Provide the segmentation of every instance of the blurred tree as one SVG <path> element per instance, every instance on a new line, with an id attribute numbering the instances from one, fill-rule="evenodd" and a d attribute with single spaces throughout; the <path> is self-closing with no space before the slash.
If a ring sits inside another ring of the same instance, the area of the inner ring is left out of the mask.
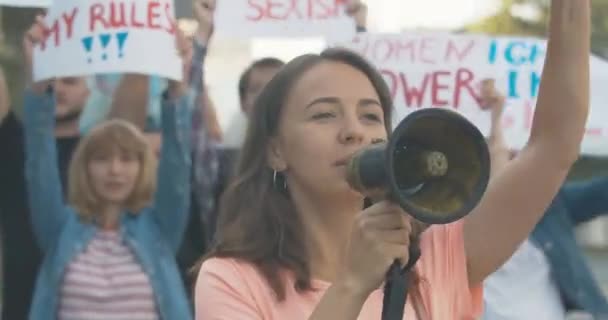
<path id="1" fill-rule="evenodd" d="M 4 69 L 9 87 L 13 108 L 20 109 L 24 82 L 23 73 L 22 47 L 21 44 L 24 32 L 28 29 L 33 22 L 35 15 L 41 10 L 37 9 L 32 9 L 8 7 L 1 7 L 1 16 L 0 20 L 1 26 L 0 33 L 3 37 L 0 37 L 0 66 Z"/>
<path id="2" fill-rule="evenodd" d="M 550 0 L 502 0 L 502 4 L 496 14 L 487 18 L 481 20 L 465 27 L 465 30 L 471 32 L 480 32 L 494 34 L 535 36 L 544 37 L 549 16 Z M 608 0 L 591 0 L 592 8 L 592 52 L 607 59 L 608 57 Z M 522 16 L 517 14 L 517 10 L 535 13 L 535 17 Z"/>

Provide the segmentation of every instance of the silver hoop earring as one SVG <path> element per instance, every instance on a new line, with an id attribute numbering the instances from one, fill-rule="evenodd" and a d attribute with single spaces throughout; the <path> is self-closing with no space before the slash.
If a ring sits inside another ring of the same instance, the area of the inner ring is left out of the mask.
<path id="1" fill-rule="evenodd" d="M 278 180 L 279 176 L 278 177 L 279 172 L 275 170 L 273 170 L 273 184 L 274 188 L 279 189 L 280 189 L 278 184 Z M 284 177 L 283 178 L 282 188 L 285 190 L 287 189 L 286 181 Z"/>

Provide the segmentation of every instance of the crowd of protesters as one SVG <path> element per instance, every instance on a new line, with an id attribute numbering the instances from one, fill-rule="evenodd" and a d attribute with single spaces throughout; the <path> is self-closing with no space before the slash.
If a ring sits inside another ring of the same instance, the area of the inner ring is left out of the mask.
<path id="1" fill-rule="evenodd" d="M 42 81 L 32 80 L 33 51 L 45 37 L 44 16 L 38 16 L 23 38 L 25 87 L 22 106 L 13 106 L 6 85 L 12 80 L 0 74 L 0 205 L 0 221 L 3 250 L 3 319 L 61 320 L 118 319 L 381 319 L 385 274 L 395 259 L 407 265 L 411 236 L 420 236 L 421 256 L 414 269 L 404 319 L 498 319 L 565 319 L 570 312 L 583 311 L 592 319 L 608 319 L 608 304 L 574 239 L 574 226 L 608 212 L 608 178 L 601 178 L 574 184 L 563 184 L 578 156 L 589 110 L 590 0 L 552 0 L 546 61 L 529 142 L 515 153 L 507 147 L 500 123 L 506 100 L 490 79 L 478 93 L 479 103 L 491 113 L 492 125 L 487 141 L 491 154 L 491 180 L 479 205 L 461 221 L 445 225 L 423 226 L 392 201 L 380 201 L 367 206 L 364 196 L 354 191 L 346 181 L 346 164 L 353 154 L 376 141 L 385 141 L 390 138 L 393 107 L 390 91 L 379 72 L 366 59 L 346 49 L 332 48 L 286 61 L 271 57 L 253 61 L 233 87 L 247 120 L 246 134 L 239 148 L 221 148 L 222 133 L 205 82 L 205 58 L 212 45 L 216 0 L 193 0 L 193 10 L 198 29 L 189 36 L 178 30 L 176 45 L 185 75 L 179 82 L 141 74 L 74 76 Z M 358 32 L 366 32 L 367 6 L 359 0 L 346 0 L 346 13 L 354 20 Z M 106 103 L 104 119 L 84 127 L 81 120 L 86 109 Z M 115 85 L 106 93 L 110 99 L 97 99 L 95 88 L 111 78 Z M 160 107 L 160 123 L 150 120 L 151 105 Z"/>

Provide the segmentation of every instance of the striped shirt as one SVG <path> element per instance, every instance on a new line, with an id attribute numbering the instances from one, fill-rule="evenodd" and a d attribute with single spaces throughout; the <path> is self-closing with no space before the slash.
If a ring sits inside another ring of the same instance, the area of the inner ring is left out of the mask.
<path id="1" fill-rule="evenodd" d="M 133 253 L 124 242 L 120 234 L 114 231 L 99 231 L 84 250 L 67 266 L 60 292 L 60 299 L 58 320 L 151 320 L 160 318 L 149 279 Z"/>

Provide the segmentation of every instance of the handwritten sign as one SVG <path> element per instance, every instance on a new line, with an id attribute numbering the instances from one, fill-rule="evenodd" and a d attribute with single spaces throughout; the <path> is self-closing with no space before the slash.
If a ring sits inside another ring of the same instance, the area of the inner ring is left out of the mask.
<path id="1" fill-rule="evenodd" d="M 351 42 L 332 44 L 348 47 L 360 53 L 378 67 L 389 87 L 395 103 L 395 109 L 393 123 L 396 124 L 413 111 L 427 107 L 441 107 L 453 109 L 468 118 L 485 134 L 489 133 L 490 125 L 489 113 L 480 103 L 479 94 L 480 82 L 485 78 L 494 78 L 500 91 L 508 97 L 503 121 L 506 137 L 511 147 L 519 149 L 527 143 L 539 90 L 546 49 L 546 40 L 527 38 L 493 37 L 481 35 L 464 35 L 441 33 L 404 33 L 400 34 L 363 34 L 355 36 Z M 608 92 L 600 86 L 608 80 L 608 63 L 592 56 L 592 97 L 591 112 L 582 149 L 583 153 L 591 155 L 608 155 L 608 102 Z"/>
<path id="2" fill-rule="evenodd" d="M 0 0 L 0 6 L 22 7 L 30 7 L 45 8 L 50 6 L 51 4 L 51 0 Z"/>
<path id="3" fill-rule="evenodd" d="M 34 79 L 39 80 L 55 77 L 121 72 L 133 72 L 163 76 L 174 79 L 181 79 L 181 62 L 176 52 L 175 43 L 176 26 L 172 0 L 152 0 L 148 1 L 126 0 L 73 0 L 69 1 L 57 1 L 50 9 L 46 19 L 47 27 L 45 40 L 34 52 Z"/>
<path id="4" fill-rule="evenodd" d="M 345 0 L 231 0 L 229 1 L 218 1 L 218 6 L 216 10 L 216 30 L 219 34 L 232 37 L 248 38 L 257 37 L 301 37 L 328 36 L 334 38 L 349 38 L 355 34 L 355 23 L 345 12 Z"/>
<path id="5" fill-rule="evenodd" d="M 509 105 L 505 118 L 508 136 L 515 145 L 522 146 L 528 138 L 534 111 L 539 92 L 541 77 L 545 59 L 547 41 L 542 39 L 509 37 L 492 38 L 488 50 L 487 63 L 494 66 L 501 70 L 502 90 L 508 97 Z M 605 88 L 605 84 L 608 79 L 608 62 L 592 55 L 590 59 L 591 71 L 591 105 L 590 114 L 588 118 L 586 134 L 582 146 L 582 153 L 601 156 L 608 155 L 608 94 Z"/>

